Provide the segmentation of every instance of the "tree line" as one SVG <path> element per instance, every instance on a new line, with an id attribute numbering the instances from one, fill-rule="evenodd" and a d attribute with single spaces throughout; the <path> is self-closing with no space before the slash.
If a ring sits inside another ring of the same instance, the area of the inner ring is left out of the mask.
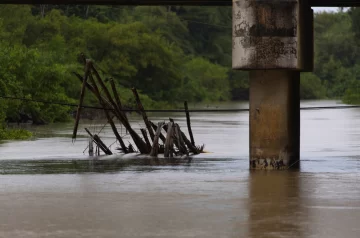
<path id="1" fill-rule="evenodd" d="M 192 102 L 208 102 L 234 100 L 247 100 L 249 84 L 247 72 L 235 71 L 231 69 L 232 21 L 231 7 L 138 6 L 34 5 L 5 5 L 0 8 L 0 89 L 1 95 L 69 103 L 76 103 L 81 86 L 71 72 L 83 72 L 83 66 L 79 57 L 81 52 L 92 59 L 104 77 L 114 79 L 122 98 L 127 105 L 134 105 L 130 88 L 135 87 L 140 91 L 142 100 L 146 108 L 171 107 L 185 100 Z M 360 29 L 360 10 L 353 8 L 346 12 L 326 13 L 315 13 L 315 69 L 313 73 L 303 73 L 301 77 L 301 98 L 306 99 L 334 98 L 343 100 L 348 103 L 360 103 L 359 59 Z M 11 121 L 19 121 L 23 115 L 28 115 L 38 124 L 62 121 L 69 118 L 71 107 L 33 102 L 25 102 L 0 99 L 0 122 Z M 85 104 L 95 105 L 96 101 L 90 95 L 86 95 Z"/>

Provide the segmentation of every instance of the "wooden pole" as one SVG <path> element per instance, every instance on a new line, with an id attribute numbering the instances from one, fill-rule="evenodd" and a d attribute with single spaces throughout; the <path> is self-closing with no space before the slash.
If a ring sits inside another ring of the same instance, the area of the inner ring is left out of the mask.
<path id="1" fill-rule="evenodd" d="M 167 133 L 164 152 L 164 157 L 168 158 L 171 153 L 172 155 L 171 150 L 173 150 L 173 134 L 174 130 L 173 126 L 173 122 L 169 122 L 167 126 Z"/>
<path id="2" fill-rule="evenodd" d="M 178 124 L 175 124 L 175 130 L 177 137 L 179 147 L 178 147 L 180 152 L 183 154 L 189 155 L 188 151 L 186 147 L 183 139 L 182 136 L 180 128 Z"/>
<path id="3" fill-rule="evenodd" d="M 102 96 L 97 94 L 95 91 L 94 87 L 92 86 L 88 83 L 86 83 L 86 87 L 97 97 L 100 103 L 103 103 L 102 106 L 105 110 L 109 110 L 113 111 L 115 115 L 124 126 L 131 136 L 133 140 L 138 148 L 140 152 L 140 153 L 145 154 L 147 150 L 147 147 L 145 143 L 140 137 L 131 127 L 128 121 L 125 120 L 116 110 L 112 108 L 110 103 L 103 97 Z M 81 82 L 82 80 L 82 79 L 80 75 L 75 72 L 73 72 L 77 77 Z"/>
<path id="4" fill-rule="evenodd" d="M 90 138 L 94 141 L 97 146 L 99 146 L 97 142 L 94 138 L 94 137 L 90 131 L 86 128 L 85 127 L 85 131 L 89 134 Z"/>
<path id="5" fill-rule="evenodd" d="M 107 111 L 105 103 L 103 103 L 99 90 L 96 83 L 93 78 L 91 74 L 90 75 L 90 80 L 93 85 L 94 91 L 95 95 L 96 94 L 99 101 L 102 106 L 103 108 L 104 106 L 104 112 L 110 125 L 112 129 L 114 134 L 119 142 L 123 152 L 126 154 L 127 153 L 127 149 L 119 133 L 118 132 L 113 120 L 110 115 L 108 109 Z"/>
<path id="6" fill-rule="evenodd" d="M 192 145 L 195 146 L 195 143 L 191 127 L 190 116 L 189 114 L 187 101 L 185 101 L 184 104 L 186 114 L 187 124 L 189 134 L 191 142 Z"/>
<path id="7" fill-rule="evenodd" d="M 195 147 L 197 146 L 192 145 L 192 144 L 188 139 L 184 133 L 180 130 L 181 135 L 185 143 L 189 149 L 191 151 L 195 154 L 199 154 L 201 152 Z M 168 119 L 172 122 L 173 122 L 175 121 L 171 118 Z M 166 124 L 164 127 L 165 130 L 167 130 Z"/>
<path id="8" fill-rule="evenodd" d="M 103 81 L 94 66 L 91 63 L 91 68 L 94 73 L 97 80 L 105 93 L 107 98 L 112 106 L 115 110 L 115 114 L 119 119 L 125 127 L 128 130 L 134 141 L 141 153 L 146 154 L 148 149 L 146 144 L 141 138 L 131 127 L 129 123 L 126 118 L 122 115 L 121 111 L 117 106 L 110 94 L 109 91 L 103 82 Z"/>
<path id="9" fill-rule="evenodd" d="M 122 106 L 120 98 L 118 93 L 113 79 L 111 77 L 110 82 L 110 84 L 113 92 L 114 98 L 115 96 L 116 103 L 118 107 L 119 108 L 121 113 L 126 120 L 128 121 L 127 117 L 125 113 L 125 112 L 122 111 Z"/>
<path id="10" fill-rule="evenodd" d="M 143 136 L 148 148 L 149 152 L 151 151 L 151 145 L 149 140 L 145 129 L 141 128 L 140 131 L 141 131 Z"/>
<path id="11" fill-rule="evenodd" d="M 72 137 L 73 143 L 75 139 L 76 141 L 76 137 L 79 123 L 80 118 L 81 108 L 84 98 L 85 94 L 85 90 L 88 77 L 88 76 L 90 72 L 90 67 L 91 61 L 87 60 L 86 61 L 84 78 L 81 79 L 82 83 L 81 91 L 80 96 L 79 104 L 77 110 L 75 123 Z"/>
<path id="12" fill-rule="evenodd" d="M 93 156 L 94 155 L 93 146 L 93 140 L 90 136 L 89 139 L 89 156 Z"/>
<path id="13" fill-rule="evenodd" d="M 132 91 L 135 97 L 139 110 L 141 113 L 146 126 L 148 131 L 149 131 L 150 136 L 152 141 L 154 141 L 154 132 L 151 125 L 150 121 L 149 121 L 146 113 L 140 99 L 137 91 L 136 88 L 132 88 Z"/>
<path id="14" fill-rule="evenodd" d="M 161 133 L 161 128 L 160 131 L 159 137 L 164 144 L 165 144 L 166 139 L 164 135 Z M 151 123 L 152 126 L 155 132 L 156 131 L 158 130 L 158 126 L 157 126 L 152 122 Z M 163 126 L 164 122 L 163 124 L 162 122 L 162 128 Z"/>
<path id="15" fill-rule="evenodd" d="M 98 136 L 99 135 L 92 135 L 90 131 L 86 128 L 85 129 L 86 131 L 93 140 L 97 145 L 104 153 L 108 155 L 112 155 L 112 153 L 106 146 Z"/>
<path id="16" fill-rule="evenodd" d="M 100 138 L 99 136 L 95 134 L 94 137 L 94 138 L 101 147 L 99 148 L 103 148 L 103 152 L 108 155 L 112 155 L 113 153 L 111 152 Z"/>
<path id="17" fill-rule="evenodd" d="M 150 154 L 150 156 L 157 156 L 159 152 L 159 143 L 158 145 L 159 138 L 161 134 L 161 130 L 163 125 L 164 125 L 164 122 L 159 122 L 157 128 L 155 135 L 153 144 Z"/>
<path id="18" fill-rule="evenodd" d="M 176 125 L 175 123 L 174 126 L 174 136 L 176 139 L 175 143 L 178 148 L 181 155 L 183 151 L 182 152 L 182 148 L 180 142 L 180 138 L 179 134 L 180 134 Z"/>
<path id="19" fill-rule="evenodd" d="M 178 145 L 179 147 L 178 138 L 174 136 L 173 136 L 173 140 L 175 145 L 178 149 L 180 152 L 181 150 L 180 146 L 179 148 Z M 166 123 L 163 127 L 166 133 L 167 132 L 168 134 L 168 126 Z M 175 125 L 174 120 L 170 118 L 170 122 L 172 122 L 175 128 Z M 175 135 L 175 129 L 174 127 L 174 132 L 173 132 Z"/>
<path id="20" fill-rule="evenodd" d="M 104 92 L 106 96 L 106 97 L 110 103 L 114 108 L 116 110 L 121 114 L 121 113 L 117 105 L 114 101 L 110 94 L 110 93 L 108 89 L 101 78 L 99 74 L 93 65 L 94 64 L 90 64 L 91 68 L 95 75 L 95 77 L 101 88 Z"/>
<path id="21" fill-rule="evenodd" d="M 134 147 L 133 147 L 131 143 L 129 143 L 128 150 L 130 153 L 135 153 Z"/>

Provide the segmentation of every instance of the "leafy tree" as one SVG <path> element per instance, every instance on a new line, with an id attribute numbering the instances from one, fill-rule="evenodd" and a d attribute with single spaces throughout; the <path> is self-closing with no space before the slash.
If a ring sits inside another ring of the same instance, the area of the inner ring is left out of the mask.
<path id="1" fill-rule="evenodd" d="M 200 101 L 204 100 L 207 101 L 221 101 L 228 100 L 230 96 L 229 93 L 229 83 L 227 79 L 227 68 L 214 64 L 202 58 L 194 58 L 185 64 L 185 69 L 184 70 L 186 73 L 184 77 L 181 81 L 181 85 L 178 90 L 179 91 L 178 96 L 181 100 Z"/>
<path id="2" fill-rule="evenodd" d="M 301 74 L 300 87 L 300 97 L 303 99 L 326 98 L 326 91 L 325 87 L 321 84 L 321 81 L 315 74 L 311 73 L 303 73 Z"/>
<path id="3" fill-rule="evenodd" d="M 81 52 L 92 59 L 104 78 L 113 78 L 125 104 L 130 105 L 134 103 L 130 87 L 139 88 L 144 105 L 149 108 L 174 106 L 173 104 L 185 100 L 198 102 L 203 101 L 239 100 L 248 99 L 249 80 L 247 72 L 231 70 L 232 18 L 231 7 L 137 6 L 139 7 L 78 5 L 39 5 L 23 6 L 5 5 L 0 8 L 0 91 L 2 95 L 61 102 L 76 103 L 80 92 L 80 82 L 70 73 L 74 71 L 83 73 L 83 66 L 78 56 Z M 352 8 L 347 12 L 328 13 L 324 12 L 315 14 L 315 73 L 304 73 L 301 77 L 301 97 L 306 99 L 323 98 L 343 98 L 347 102 L 357 103 L 360 75 L 360 26 L 360 9 Z M 63 106 L 7 100 L 0 100 L 0 122 L 6 120 L 17 121 L 21 114 L 28 114 L 38 123 L 62 121 L 68 118 L 72 108 Z M 90 94 L 85 94 L 85 104 L 95 105 L 98 101 Z"/>

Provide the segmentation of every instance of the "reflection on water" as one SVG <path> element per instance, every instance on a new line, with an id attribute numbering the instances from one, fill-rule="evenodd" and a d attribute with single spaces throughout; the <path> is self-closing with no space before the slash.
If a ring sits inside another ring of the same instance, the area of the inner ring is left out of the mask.
<path id="1" fill-rule="evenodd" d="M 187 158 L 174 158 L 170 160 L 162 158 L 147 158 L 115 159 L 103 160 L 95 158 L 91 158 L 82 160 L 55 160 L 57 159 L 49 160 L 4 160 L 0 161 L 0 174 L 54 174 L 89 173 L 93 172 L 100 173 L 108 173 L 126 171 L 146 172 L 164 168 L 165 167 L 190 166 L 193 159 L 191 156 Z M 204 161 L 197 161 L 197 165 L 202 162 L 204 163 Z"/>
<path id="2" fill-rule="evenodd" d="M 93 121 L 83 122 L 79 130 L 81 134 L 75 143 L 71 142 L 72 123 L 31 128 L 40 137 L 30 141 L 7 142 L 0 144 L 0 213 L 5 215 L 0 216 L 0 237 L 235 237 L 325 237 L 358 237 L 360 210 L 360 149 L 360 109 L 355 109 L 337 110 L 301 111 L 301 169 L 296 171 L 249 171 L 248 166 L 249 143 L 248 138 L 248 113 L 200 113 L 191 115 L 195 141 L 206 145 L 205 149 L 211 153 L 185 158 L 171 159 L 112 155 L 92 159 L 82 152 L 87 147 L 87 138 L 82 128 L 87 127 L 96 132 L 102 127 L 102 123 Z M 186 123 L 181 112 L 172 114 L 149 114 L 153 121 L 166 120 L 170 115 L 185 129 Z M 110 127 L 106 127 L 100 135 L 108 146 L 114 142 Z M 301 103 L 303 107 L 334 105 L 334 101 L 310 101 Z M 247 103 L 233 103 L 228 105 L 216 105 L 222 108 L 247 108 Z M 142 124 L 141 119 L 133 115 L 130 122 L 138 128 Z M 129 139 L 124 130 L 120 130 L 125 140 Z"/>
<path id="3" fill-rule="evenodd" d="M 251 172 L 251 177 L 249 186 L 250 194 L 249 206 L 250 220 L 250 237 L 259 237 L 259 233 L 268 234 L 267 237 L 305 237 L 301 225 L 301 218 L 306 219 L 302 214 L 301 199 L 299 199 L 300 193 L 299 185 L 301 186 L 299 179 L 299 173 L 291 171 L 270 173 L 267 171 L 259 171 L 257 172 Z"/>

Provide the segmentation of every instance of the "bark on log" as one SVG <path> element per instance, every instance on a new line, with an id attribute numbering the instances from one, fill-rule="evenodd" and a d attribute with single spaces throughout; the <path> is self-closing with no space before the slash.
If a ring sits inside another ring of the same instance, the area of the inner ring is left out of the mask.
<path id="1" fill-rule="evenodd" d="M 184 133 L 180 130 L 180 133 L 186 145 L 191 152 L 195 154 L 199 154 L 200 153 L 196 147 L 195 145 L 194 147 Z M 163 125 L 165 126 L 163 127 L 166 132 L 168 130 L 167 125 Z M 170 121 L 172 121 L 174 120 L 170 118 Z"/>
<path id="2" fill-rule="evenodd" d="M 86 128 L 85 129 L 86 131 L 93 140 L 102 151 L 107 155 L 112 155 L 112 153 L 106 146 L 98 136 L 99 135 L 92 135 L 90 131 Z"/>
<path id="3" fill-rule="evenodd" d="M 140 152 L 140 153 L 144 154 L 148 153 L 148 149 L 145 142 L 141 139 L 141 138 L 131 127 L 131 126 L 127 120 L 122 114 L 122 112 L 121 112 L 112 98 L 108 90 L 94 66 L 91 63 L 91 68 L 95 75 L 97 79 L 97 80 L 105 93 L 107 98 L 115 111 L 115 114 L 119 119 L 125 127 L 128 130 Z"/>
<path id="4" fill-rule="evenodd" d="M 88 76 L 90 72 L 90 67 L 91 61 L 87 60 L 86 59 L 86 63 L 84 77 L 82 80 L 82 86 L 80 96 L 79 104 L 77 110 L 75 123 L 73 131 L 72 140 L 74 141 L 76 138 L 78 128 L 80 117 L 81 109 L 83 101 L 85 94 L 85 90 L 88 77 Z"/>
<path id="5" fill-rule="evenodd" d="M 180 142 L 180 138 L 179 134 L 180 134 L 176 125 L 175 123 L 174 126 L 174 138 L 176 138 L 175 142 L 178 149 L 179 149 L 179 153 L 182 154 L 182 150 Z"/>
<path id="6" fill-rule="evenodd" d="M 115 110 L 119 112 L 121 115 L 121 112 L 118 107 L 117 105 L 111 96 L 111 95 L 108 89 L 101 78 L 99 74 L 93 65 L 92 63 L 91 65 L 91 69 L 94 73 L 95 77 L 101 88 L 105 94 L 105 95 L 107 99 Z"/>
<path id="7" fill-rule="evenodd" d="M 121 113 L 126 120 L 128 121 L 128 119 L 125 113 L 125 112 L 122 111 L 123 108 L 122 107 L 121 101 L 118 93 L 113 79 L 111 77 L 110 82 L 110 84 L 113 92 L 114 98 L 115 96 L 116 103 L 118 107 L 119 108 Z"/>
<path id="8" fill-rule="evenodd" d="M 173 136 L 173 140 L 176 147 L 180 152 L 181 148 L 178 147 L 178 142 L 177 137 Z M 166 123 L 163 127 L 166 133 L 168 133 L 168 126 Z M 174 123 L 172 124 L 175 125 L 174 120 L 170 118 L 170 122 Z M 175 133 L 175 127 L 174 129 L 174 135 Z"/>
<path id="9" fill-rule="evenodd" d="M 119 115 L 118 111 L 114 109 L 111 105 L 105 98 L 100 95 L 97 95 L 93 86 L 88 83 L 86 83 L 86 87 L 97 97 L 100 103 L 102 102 L 105 104 L 101 104 L 104 109 L 104 110 L 108 110 L 113 111 L 115 115 L 118 119 L 124 126 L 129 133 L 140 152 L 140 153 L 145 154 L 147 150 L 147 147 L 144 141 L 143 142 L 141 138 L 131 127 L 131 126 L 128 121 L 127 121 L 120 115 Z M 82 77 L 78 74 L 75 72 L 73 72 L 77 77 L 80 81 L 82 81 Z M 91 75 L 91 73 L 89 78 L 93 80 Z"/>
<path id="10" fill-rule="evenodd" d="M 181 135 L 185 143 L 191 152 L 195 154 L 199 154 L 200 153 L 196 147 L 197 146 L 193 146 L 191 142 L 188 139 L 185 134 L 181 131 Z"/>
<path id="11" fill-rule="evenodd" d="M 97 98 L 104 109 L 104 112 L 110 125 L 112 129 L 114 134 L 119 142 L 122 149 L 125 154 L 127 153 L 127 149 L 119 133 L 118 132 L 114 122 L 111 117 L 108 110 L 106 110 L 106 105 L 103 101 L 100 94 L 99 90 L 96 83 L 90 73 L 90 80 L 93 85 L 94 93 Z"/>
<path id="12" fill-rule="evenodd" d="M 157 156 L 159 152 L 159 143 L 158 143 L 160 135 L 161 135 L 161 131 L 162 127 L 164 124 L 164 122 L 159 122 L 157 128 L 155 135 L 153 144 L 150 154 L 150 156 Z"/>
<path id="13" fill-rule="evenodd" d="M 132 91 L 135 97 L 138 108 L 141 113 L 145 124 L 147 129 L 149 132 L 151 140 L 154 141 L 154 132 L 151 125 L 150 121 L 149 121 L 146 113 L 140 99 L 137 91 L 136 88 L 132 88 Z"/>
<path id="14" fill-rule="evenodd" d="M 189 114 L 187 101 L 185 101 L 184 104 L 186 114 L 187 124 L 189 134 L 191 142 L 192 145 L 195 146 L 195 142 L 193 136 L 192 130 L 191 127 L 190 116 Z"/>
<path id="15" fill-rule="evenodd" d="M 166 139 L 164 135 L 161 133 L 161 129 L 160 128 L 160 133 L 159 137 L 164 144 L 165 144 Z M 157 131 L 158 130 L 158 126 L 157 126 L 152 122 L 151 121 L 152 129 L 153 127 L 154 131 Z M 164 124 L 165 123 L 162 123 L 162 128 Z M 155 135 L 156 137 L 156 134 Z"/>
<path id="16" fill-rule="evenodd" d="M 165 158 L 169 157 L 172 153 L 171 152 L 173 149 L 173 134 L 174 130 L 173 126 L 173 122 L 169 122 L 167 126 L 168 129 L 167 130 L 166 142 L 165 143 L 164 156 Z"/>
<path id="17" fill-rule="evenodd" d="M 141 128 L 140 131 L 141 131 L 145 141 L 148 148 L 149 154 L 151 150 L 151 145 L 149 140 L 145 129 Z"/>
<path id="18" fill-rule="evenodd" d="M 89 149 L 89 156 L 93 156 L 94 155 L 93 146 L 93 141 L 94 143 L 93 138 L 89 137 L 89 147 L 88 145 Z"/>
<path id="19" fill-rule="evenodd" d="M 176 128 L 175 126 L 175 131 L 177 135 L 177 139 L 179 144 L 180 151 L 182 154 L 186 154 L 188 156 L 189 154 L 183 139 L 182 136 L 180 128 L 178 124 L 175 124 Z"/>
<path id="20" fill-rule="evenodd" d="M 94 137 L 94 138 L 97 142 L 99 146 L 100 145 L 102 146 L 99 148 L 103 148 L 103 152 L 108 155 L 112 155 L 113 153 L 111 152 L 100 138 L 99 136 L 95 134 Z"/>
<path id="21" fill-rule="evenodd" d="M 134 147 L 133 147 L 131 143 L 129 143 L 128 149 L 129 153 L 135 153 Z"/>

